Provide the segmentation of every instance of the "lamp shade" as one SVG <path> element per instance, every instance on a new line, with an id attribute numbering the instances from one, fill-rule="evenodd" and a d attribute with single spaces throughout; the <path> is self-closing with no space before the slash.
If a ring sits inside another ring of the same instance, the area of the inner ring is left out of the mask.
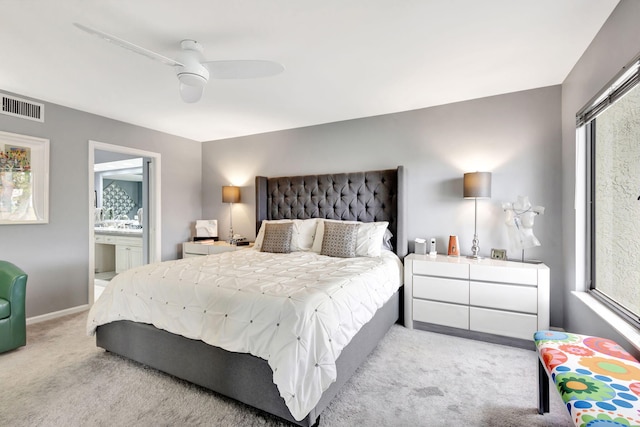
<path id="1" fill-rule="evenodd" d="M 240 188 L 236 186 L 222 186 L 222 203 L 240 203 Z"/>
<path id="2" fill-rule="evenodd" d="M 463 198 L 491 198 L 491 172 L 473 172 L 471 173 L 465 173 L 463 183 Z"/>

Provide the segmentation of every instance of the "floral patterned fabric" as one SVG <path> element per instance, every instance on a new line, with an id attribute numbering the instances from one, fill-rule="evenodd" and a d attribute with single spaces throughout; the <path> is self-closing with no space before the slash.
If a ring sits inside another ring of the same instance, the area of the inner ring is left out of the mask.
<path id="1" fill-rule="evenodd" d="M 617 426 L 640 427 L 640 363 L 615 342 L 609 339 L 554 331 L 539 331 L 534 334 L 534 340 L 541 360 L 549 377 L 555 384 L 576 426 L 581 427 L 613 427 Z"/>

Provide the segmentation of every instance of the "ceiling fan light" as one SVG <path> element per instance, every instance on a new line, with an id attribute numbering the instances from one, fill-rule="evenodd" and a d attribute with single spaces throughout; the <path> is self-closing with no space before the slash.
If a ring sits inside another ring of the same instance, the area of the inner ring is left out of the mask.
<path id="1" fill-rule="evenodd" d="M 181 83 L 179 89 L 182 100 L 187 103 L 194 103 L 198 102 L 201 98 L 203 94 L 204 90 L 204 86 L 196 86 L 188 85 Z"/>
<path id="2" fill-rule="evenodd" d="M 204 86 L 208 81 L 210 74 L 208 68 L 201 63 L 201 56 L 200 52 L 193 50 L 183 50 L 180 56 L 180 61 L 182 65 L 175 67 L 176 74 L 181 82 L 187 85 L 194 86 Z"/>
<path id="3" fill-rule="evenodd" d="M 178 73 L 178 77 L 181 83 L 185 85 L 197 87 L 204 87 L 208 80 L 203 76 L 199 74 L 192 73 L 186 72 Z"/>
<path id="4" fill-rule="evenodd" d="M 182 65 L 176 67 L 175 71 L 180 83 L 180 93 L 184 102 L 191 103 L 198 102 L 201 98 L 205 87 L 209 78 L 209 72 L 207 68 L 199 62 L 199 52 L 191 50 L 184 50 L 181 59 Z"/>

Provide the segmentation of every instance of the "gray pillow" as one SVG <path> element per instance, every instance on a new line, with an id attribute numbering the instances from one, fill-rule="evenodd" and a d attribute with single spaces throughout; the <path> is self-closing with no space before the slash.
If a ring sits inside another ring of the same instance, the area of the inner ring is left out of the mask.
<path id="1" fill-rule="evenodd" d="M 357 232 L 359 224 L 343 223 L 325 222 L 324 227 L 324 233 L 322 243 L 321 255 L 325 255 L 335 257 L 347 258 L 356 256 L 356 252 Z"/>
<path id="2" fill-rule="evenodd" d="M 293 223 L 267 223 L 265 228 L 264 237 L 261 248 L 261 252 L 282 253 L 291 253 L 291 242 L 293 230 Z"/>

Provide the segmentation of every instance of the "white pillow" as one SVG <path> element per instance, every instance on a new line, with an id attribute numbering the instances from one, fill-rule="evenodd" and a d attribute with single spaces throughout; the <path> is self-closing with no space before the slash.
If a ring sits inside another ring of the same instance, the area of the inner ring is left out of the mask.
<path id="1" fill-rule="evenodd" d="M 358 231 L 356 251 L 356 256 L 362 256 L 377 257 L 381 255 L 381 250 L 383 249 L 384 241 L 383 237 L 388 226 L 388 221 L 380 221 L 382 222 L 364 223 L 360 223 Z"/>
<path id="2" fill-rule="evenodd" d="M 293 224 L 290 252 L 299 251 L 307 251 L 311 249 L 314 241 L 318 220 L 317 218 L 303 220 L 299 219 L 263 220 L 254 244 L 254 248 L 261 251 L 265 231 L 266 223 L 293 223 Z"/>
<path id="3" fill-rule="evenodd" d="M 380 256 L 383 245 L 383 238 L 388 226 L 388 221 L 372 222 L 341 221 L 325 219 L 319 221 L 317 225 L 316 236 L 313 242 L 312 251 L 317 253 L 321 253 L 322 247 L 322 241 L 324 233 L 324 221 L 338 222 L 359 224 L 356 240 L 356 256 L 362 256 L 375 257 Z"/>
<path id="4" fill-rule="evenodd" d="M 389 229 L 387 228 L 384 233 L 383 240 L 383 248 L 384 250 L 393 251 L 393 246 L 391 242 L 391 240 L 393 237 L 393 235 Z"/>

